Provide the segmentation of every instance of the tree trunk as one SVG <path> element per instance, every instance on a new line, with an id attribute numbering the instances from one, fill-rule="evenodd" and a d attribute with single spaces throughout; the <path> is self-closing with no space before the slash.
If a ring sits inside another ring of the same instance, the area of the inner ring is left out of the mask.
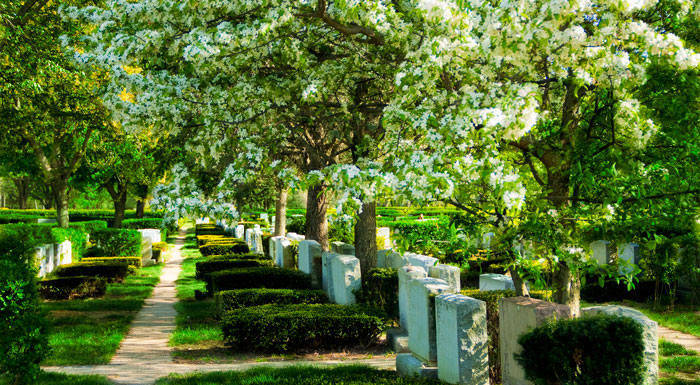
<path id="1" fill-rule="evenodd" d="M 357 222 L 355 226 L 355 253 L 360 262 L 361 273 L 364 278 L 368 270 L 377 266 L 376 224 L 376 202 L 363 202 L 362 207 L 362 212 L 359 213 Z"/>
<path id="2" fill-rule="evenodd" d="M 580 278 L 577 273 L 573 275 L 570 268 L 564 261 L 560 261 L 553 275 L 553 285 L 554 291 L 553 298 L 554 302 L 568 306 L 571 310 L 574 317 L 577 317 L 580 313 L 580 297 L 581 285 Z"/>
<path id="3" fill-rule="evenodd" d="M 145 198 L 141 198 L 137 200 L 136 204 L 136 208 L 135 217 L 138 218 L 142 218 L 144 217 L 145 207 Z"/>
<path id="4" fill-rule="evenodd" d="M 323 251 L 329 251 L 328 227 L 327 216 L 328 201 L 324 185 L 319 184 L 309 188 L 307 194 L 307 203 L 305 235 L 307 240 L 315 240 L 320 244 Z"/>
<path id="5" fill-rule="evenodd" d="M 508 270 L 510 274 L 514 284 L 515 290 L 517 296 L 524 296 L 529 297 L 529 290 L 528 290 L 524 280 L 520 276 L 516 269 L 511 266 Z"/>
<path id="6" fill-rule="evenodd" d="M 12 180 L 17 189 L 18 195 L 18 205 L 20 210 L 24 210 L 27 209 L 27 203 L 30 193 L 30 181 L 29 177 L 23 176 L 25 177 L 13 178 Z"/>
<path id="7" fill-rule="evenodd" d="M 275 229 L 274 236 L 284 236 L 286 233 L 286 219 L 287 199 L 288 191 L 286 186 L 281 186 L 283 187 L 278 187 L 278 193 L 276 202 L 275 219 L 275 223 L 274 225 Z"/>
<path id="8" fill-rule="evenodd" d="M 69 216 L 68 193 L 67 178 L 58 177 L 52 181 L 51 185 L 54 198 L 54 203 L 56 207 L 58 226 L 62 228 L 68 228 L 69 224 Z"/>
<path id="9" fill-rule="evenodd" d="M 127 196 L 127 191 L 128 183 L 120 181 L 116 183 L 118 184 L 116 190 L 112 182 L 106 183 L 105 186 L 113 201 L 114 211 L 114 219 L 112 224 L 112 228 L 122 228 L 122 223 L 125 217 L 126 206 Z"/>

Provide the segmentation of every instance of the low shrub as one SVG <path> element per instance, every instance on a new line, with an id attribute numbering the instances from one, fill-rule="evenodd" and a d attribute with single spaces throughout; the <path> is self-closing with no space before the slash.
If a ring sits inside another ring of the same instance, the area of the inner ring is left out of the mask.
<path id="1" fill-rule="evenodd" d="M 299 234 L 305 234 L 306 220 L 305 216 L 295 216 L 287 220 L 286 227 L 287 232 L 291 232 Z"/>
<path id="2" fill-rule="evenodd" d="M 127 275 L 131 273 L 135 273 L 135 269 L 126 263 L 112 262 L 79 262 L 60 266 L 52 273 L 58 277 L 72 277 L 79 276 L 100 277 L 105 279 L 110 282 L 122 282 Z"/>
<path id="3" fill-rule="evenodd" d="M 244 253 L 242 254 L 235 254 L 213 255 L 209 255 L 207 260 L 228 260 L 232 259 L 245 260 L 253 260 L 268 259 L 270 258 L 259 254 L 251 253 Z"/>
<path id="4" fill-rule="evenodd" d="M 620 384 L 642 384 L 644 372 L 644 346 L 641 326 L 629 318 L 606 315 L 597 315 L 568 320 L 548 322 L 529 331 L 519 337 L 518 341 L 523 348 L 522 352 L 516 355 L 516 360 L 524 369 L 526 378 L 536 385 L 561 384 Z"/>
<path id="5" fill-rule="evenodd" d="M 296 305 L 263 305 L 229 311 L 222 318 L 222 330 L 225 342 L 233 349 L 241 351 L 253 351 L 284 352 L 304 350 L 311 348 L 337 348 L 355 346 L 359 344 L 366 345 L 374 341 L 382 331 L 387 316 L 377 309 L 364 307 L 324 304 L 298 304 Z"/>
<path id="6" fill-rule="evenodd" d="M 167 242 L 158 242 L 152 244 L 152 259 L 156 260 L 157 263 L 160 263 L 162 260 L 162 253 L 168 249 L 168 246 Z"/>
<path id="7" fill-rule="evenodd" d="M 203 256 L 217 255 L 232 254 L 244 254 L 250 252 L 249 246 L 244 242 L 234 242 L 236 243 L 218 244 L 205 244 L 199 248 L 200 252 Z"/>
<path id="8" fill-rule="evenodd" d="M 213 284 L 209 274 L 219 271 L 244 268 L 267 267 L 274 267 L 273 261 L 269 259 L 241 259 L 233 258 L 229 259 L 217 258 L 216 259 L 199 262 L 196 263 L 196 278 L 205 282 L 206 284 L 206 291 L 209 293 L 213 293 Z"/>
<path id="9" fill-rule="evenodd" d="M 221 228 L 213 224 L 197 224 L 195 230 L 195 234 L 198 235 L 229 235 Z"/>
<path id="10" fill-rule="evenodd" d="M 52 300 L 80 299 L 102 297 L 106 291 L 106 282 L 103 278 L 84 276 L 79 276 L 75 277 L 69 277 L 49 279 L 43 280 L 39 282 L 39 292 L 42 298 Z"/>
<path id="11" fill-rule="evenodd" d="M 228 290 L 252 288 L 277 288 L 300 289 L 311 289 L 311 278 L 309 274 L 298 271 L 279 268 L 261 267 L 249 268 L 219 271 L 209 274 L 212 284 L 212 292 Z"/>
<path id="12" fill-rule="evenodd" d="M 363 276 L 362 289 L 355 293 L 356 300 L 360 303 L 376 307 L 381 309 L 394 319 L 398 319 L 399 315 L 398 286 L 398 270 L 391 268 L 375 268 L 369 270 L 364 278 Z"/>
<path id="13" fill-rule="evenodd" d="M 248 307 L 272 304 L 282 305 L 295 304 L 318 304 L 327 303 L 328 299 L 325 293 L 321 290 L 303 290 L 281 289 L 241 289 L 237 290 L 222 291 L 215 294 L 215 298 L 217 313 L 221 316 L 228 311 Z"/>
<path id="14" fill-rule="evenodd" d="M 141 255 L 141 249 L 142 237 L 138 230 L 105 228 L 93 232 L 90 239 L 96 244 L 97 250 L 98 257 L 107 256 L 128 256 Z"/>
<path id="15" fill-rule="evenodd" d="M 108 223 L 103 220 L 92 220 L 94 221 L 75 222 L 71 222 L 69 225 L 70 228 L 74 228 L 82 231 L 87 234 L 92 234 L 94 231 L 107 228 Z"/>
<path id="16" fill-rule="evenodd" d="M 117 257 L 94 257 L 84 258 L 80 261 L 83 263 L 88 263 L 92 262 L 97 263 L 108 263 L 112 262 L 117 263 L 122 263 L 138 268 L 142 267 L 142 262 L 141 257 L 127 257 L 119 256 Z"/>

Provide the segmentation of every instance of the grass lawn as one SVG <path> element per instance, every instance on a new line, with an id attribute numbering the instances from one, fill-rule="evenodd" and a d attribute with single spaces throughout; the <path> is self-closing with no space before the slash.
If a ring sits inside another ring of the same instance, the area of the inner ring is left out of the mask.
<path id="1" fill-rule="evenodd" d="M 329 368 L 323 368 L 308 366 L 295 366 L 277 369 L 261 367 L 241 372 L 216 372 L 203 374 L 173 375 L 158 380 L 155 385 L 215 385 L 220 384 L 224 385 L 253 384 L 302 384 L 307 385 L 324 384 L 344 384 L 348 385 L 373 384 L 392 384 L 396 385 L 411 384 L 442 384 L 439 381 L 413 378 L 399 378 L 394 371 L 379 370 L 357 365 L 348 365 Z"/>
<path id="2" fill-rule="evenodd" d="M 664 385 L 681 385 L 700 384 L 700 379 L 695 379 L 700 373 L 700 357 L 697 352 L 686 349 L 679 344 L 660 339 L 659 344 L 660 357 L 659 361 L 659 365 L 662 376 L 660 383 Z"/>
<path id="3" fill-rule="evenodd" d="M 115 353 L 121 341 L 129 329 L 130 323 L 141 308 L 145 299 L 149 297 L 154 287 L 159 281 L 163 265 L 158 265 L 141 268 L 136 275 L 127 277 L 123 283 L 109 283 L 104 298 L 80 300 L 56 301 L 45 301 L 42 306 L 48 313 L 48 318 L 52 326 L 49 335 L 50 353 L 41 365 L 74 365 L 107 364 Z"/>
<path id="4" fill-rule="evenodd" d="M 105 378 L 106 377 L 95 375 L 68 375 L 60 373 L 55 373 L 43 372 L 32 385 L 111 385 L 114 384 Z M 0 385 L 8 385 L 11 383 L 6 378 L 0 377 Z"/>
<path id="5" fill-rule="evenodd" d="M 662 308 L 653 309 L 652 304 L 643 303 L 627 300 L 617 304 L 635 308 L 642 312 L 648 317 L 663 326 L 685 333 L 694 335 L 700 338 L 700 308 L 696 306 L 692 308 L 682 305 L 676 305 L 674 311 L 670 311 Z M 596 304 L 588 304 L 591 305 L 598 305 Z"/>

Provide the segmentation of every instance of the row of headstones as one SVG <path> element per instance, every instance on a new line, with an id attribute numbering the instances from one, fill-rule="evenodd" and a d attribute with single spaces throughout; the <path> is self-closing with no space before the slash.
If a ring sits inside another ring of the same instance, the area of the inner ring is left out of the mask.
<path id="1" fill-rule="evenodd" d="M 70 241 L 66 240 L 65 242 L 54 244 L 46 244 L 35 248 L 35 257 L 39 267 L 39 277 L 44 277 L 55 270 L 58 266 L 72 263 L 72 245 Z"/>
<path id="2" fill-rule="evenodd" d="M 251 252 L 258 254 L 264 254 L 262 236 L 263 238 L 263 230 L 259 224 L 255 224 L 253 228 L 246 228 L 243 224 L 239 224 L 236 222 L 230 225 L 225 221 L 218 221 L 215 223 L 236 238 L 245 240 Z"/>
<path id="3" fill-rule="evenodd" d="M 399 271 L 399 288 L 401 321 L 408 332 L 407 351 L 396 355 L 396 370 L 401 375 L 435 377 L 449 383 L 479 385 L 489 383 L 488 345 L 486 302 L 462 295 L 444 280 L 430 277 L 422 266 L 406 266 Z M 524 372 L 513 356 L 522 352 L 517 340 L 520 335 L 551 318 L 564 319 L 572 316 L 568 307 L 526 297 L 502 298 L 499 304 L 499 325 L 500 353 L 503 384 L 530 384 L 525 379 Z M 644 384 L 658 384 L 658 325 L 636 310 L 618 306 L 600 306 L 582 310 L 584 314 L 607 313 L 631 318 L 642 326 L 645 350 L 644 355 L 646 370 Z"/>
<path id="4" fill-rule="evenodd" d="M 153 243 L 157 243 L 162 242 L 161 232 L 160 229 L 140 229 L 138 230 L 141 234 L 142 241 L 141 244 L 141 250 L 142 266 L 148 266 L 153 265 L 157 262 L 151 257 L 153 257 L 153 249 L 152 247 Z"/>

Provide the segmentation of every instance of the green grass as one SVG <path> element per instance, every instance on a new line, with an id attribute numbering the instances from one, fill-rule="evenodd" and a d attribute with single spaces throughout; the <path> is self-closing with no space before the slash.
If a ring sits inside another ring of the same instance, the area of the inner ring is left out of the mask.
<path id="1" fill-rule="evenodd" d="M 700 379 L 684 379 L 676 377 L 672 377 L 668 378 L 661 378 L 659 382 L 660 385 L 700 385 Z"/>
<path id="2" fill-rule="evenodd" d="M 700 385 L 700 380 L 681 378 L 674 375 L 680 373 L 687 375 L 690 374 L 696 374 L 700 373 L 700 358 L 695 350 L 689 350 L 679 344 L 668 341 L 664 339 L 659 339 L 659 346 L 660 358 L 659 365 L 661 372 L 669 377 L 660 379 L 660 385 Z"/>
<path id="3" fill-rule="evenodd" d="M 626 301 L 621 305 L 631 306 L 639 310 L 651 319 L 666 327 L 689 334 L 700 337 L 700 313 L 696 307 L 692 308 L 677 305 L 674 311 L 670 311 L 662 309 L 653 309 L 652 304 L 646 304 L 630 301 Z"/>
<path id="4" fill-rule="evenodd" d="M 659 368 L 660 366 L 661 371 L 668 373 L 700 373 L 700 357 L 696 356 L 674 356 L 666 358 L 666 357 L 660 359 Z"/>
<path id="5" fill-rule="evenodd" d="M 679 344 L 668 341 L 664 339 L 659 339 L 659 350 L 662 357 L 674 356 L 678 355 L 689 356 L 694 356 L 699 354 L 693 350 L 689 350 Z"/>
<path id="6" fill-rule="evenodd" d="M 112 383 L 103 376 L 93 375 L 70 375 L 59 373 L 42 372 L 33 384 L 34 385 L 112 385 Z M 0 377 L 0 385 L 7 385 L 11 383 L 6 378 Z"/>
<path id="7" fill-rule="evenodd" d="M 324 368 L 308 366 L 294 366 L 283 368 L 260 367 L 241 372 L 216 372 L 203 374 L 173 375 L 158 380 L 155 385 L 211 385 L 224 384 L 228 385 L 257 384 L 302 384 L 307 385 L 324 384 L 342 384 L 349 385 L 372 384 L 391 384 L 395 385 L 414 384 L 440 384 L 440 381 L 415 378 L 406 378 L 398 377 L 395 371 L 380 370 L 358 365 L 348 365 L 329 368 Z"/>
<path id="8" fill-rule="evenodd" d="M 163 264 L 140 268 L 137 275 L 127 277 L 123 283 L 109 283 L 105 298 L 78 300 L 45 302 L 41 307 L 50 312 L 48 317 L 52 325 L 49 336 L 51 351 L 47 358 L 43 361 L 41 365 L 78 365 L 107 364 L 118 348 L 119 344 L 126 334 L 135 315 L 141 308 L 145 299 L 149 297 L 154 287 L 158 283 Z"/>

